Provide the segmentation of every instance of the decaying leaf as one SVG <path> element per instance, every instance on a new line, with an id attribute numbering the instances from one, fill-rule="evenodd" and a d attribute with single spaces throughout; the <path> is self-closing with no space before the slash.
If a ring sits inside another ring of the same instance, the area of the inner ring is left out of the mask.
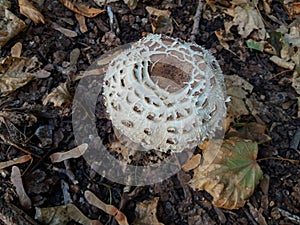
<path id="1" fill-rule="evenodd" d="M 77 158 L 83 155 L 86 151 L 88 147 L 88 144 L 84 143 L 70 150 L 65 152 L 61 152 L 53 153 L 50 157 L 52 163 L 62 162 L 63 161 L 72 158 Z"/>
<path id="2" fill-rule="evenodd" d="M 189 184 L 193 189 L 204 190 L 211 194 L 214 197 L 213 204 L 218 207 L 230 209 L 236 209 L 244 206 L 245 202 L 253 193 L 255 188 L 259 182 L 263 175 L 262 171 L 256 161 L 258 149 L 257 143 L 247 140 L 236 138 L 224 139 L 220 150 L 215 158 L 211 159 L 210 151 L 204 151 L 203 157 L 204 159 L 203 164 L 194 170 L 194 176 Z"/>
<path id="3" fill-rule="evenodd" d="M 84 196 L 88 202 L 90 204 L 102 210 L 108 214 L 113 216 L 115 218 L 119 225 L 129 225 L 126 217 L 123 213 L 114 206 L 112 205 L 107 204 L 103 202 L 95 195 L 90 191 L 86 190 L 88 191 L 85 191 Z"/>
<path id="4" fill-rule="evenodd" d="M 248 95 L 252 92 L 253 88 L 253 86 L 248 82 L 242 78 L 236 75 L 233 75 L 229 76 L 223 76 L 225 77 L 225 81 L 227 93 L 228 97 L 229 95 L 231 100 L 228 104 L 227 114 L 232 118 L 238 118 L 242 115 L 246 115 L 250 114 L 245 103 L 244 99 L 246 99 Z"/>
<path id="5" fill-rule="evenodd" d="M 1 170 L 8 167 L 18 164 L 24 163 L 32 159 L 33 158 L 29 155 L 25 155 L 18 158 L 15 158 L 11 160 L 2 162 L 0 162 L 0 170 Z"/>
<path id="6" fill-rule="evenodd" d="M 68 89 L 68 83 L 66 82 L 61 84 L 52 91 L 43 101 L 43 105 L 47 105 L 49 103 L 53 103 L 55 107 L 61 107 L 64 105 L 70 105 L 72 101 L 72 99 Z"/>
<path id="7" fill-rule="evenodd" d="M 94 17 L 101 13 L 105 11 L 106 10 L 103 10 L 95 8 L 90 8 L 86 6 L 81 3 L 78 3 L 74 1 L 64 0 L 60 0 L 61 3 L 67 8 L 76 13 L 89 18 Z"/>
<path id="8" fill-rule="evenodd" d="M 197 154 L 193 156 L 192 155 L 191 159 L 190 159 L 182 166 L 182 170 L 185 171 L 189 171 L 193 169 L 194 169 L 200 165 L 201 157 L 201 155 L 199 154 Z"/>
<path id="9" fill-rule="evenodd" d="M 16 58 L 20 58 L 22 51 L 22 44 L 21 42 L 17 42 L 11 49 L 11 56 Z"/>
<path id="10" fill-rule="evenodd" d="M 87 25 L 86 27 L 85 17 L 81 15 L 76 13 L 75 16 L 79 24 L 80 31 L 83 33 L 87 32 L 88 30 Z"/>
<path id="11" fill-rule="evenodd" d="M 135 211 L 135 215 L 136 217 L 133 223 L 135 225 L 150 225 L 148 224 L 157 225 L 164 225 L 163 223 L 159 222 L 156 215 L 157 211 L 157 206 L 159 199 L 160 198 L 156 197 L 155 198 L 145 203 L 137 203 Z"/>
<path id="12" fill-rule="evenodd" d="M 71 204 L 67 204 L 67 205 L 58 206 L 54 207 L 44 208 L 35 207 L 36 211 L 35 218 L 36 219 L 40 222 L 45 225 L 66 225 L 73 220 L 78 223 L 85 225 L 103 225 L 97 220 L 92 220 L 86 217 L 75 205 Z"/>
<path id="13" fill-rule="evenodd" d="M 139 0 L 123 0 L 126 5 L 132 10 L 136 8 L 138 1 Z"/>
<path id="14" fill-rule="evenodd" d="M 227 136 L 232 137 L 238 137 L 240 138 L 252 140 L 260 144 L 267 142 L 271 140 L 271 137 L 266 134 L 265 135 L 266 127 L 267 126 L 253 122 L 249 122 L 251 123 L 240 124 L 237 126 L 231 129 L 227 135 Z"/>
<path id="15" fill-rule="evenodd" d="M 20 13 L 22 14 L 33 21 L 36 25 L 40 23 L 45 23 L 45 20 L 42 14 L 34 7 L 32 3 L 31 3 L 27 0 L 18 0 L 18 2 L 20 9 Z"/>
<path id="16" fill-rule="evenodd" d="M 77 33 L 76 32 L 62 27 L 56 23 L 52 22 L 51 25 L 52 28 L 60 32 L 64 35 L 68 37 L 76 37 L 77 35 Z"/>
<path id="17" fill-rule="evenodd" d="M 4 58 L 0 58 L 0 95 L 4 96 L 13 92 L 17 89 L 25 85 L 35 77 L 35 73 L 39 68 L 39 63 L 37 58 L 33 57 L 29 59 L 27 58 L 23 58 L 8 57 Z"/>
<path id="18" fill-rule="evenodd" d="M 0 28 L 1 26 L 0 35 L 0 48 L 4 46 L 7 42 L 22 31 L 26 28 L 26 24 L 16 16 L 12 13 L 6 8 L 4 9 L 5 11 L 4 16 L 0 14 Z"/>
<path id="19" fill-rule="evenodd" d="M 13 166 L 12 169 L 11 177 L 11 181 L 15 188 L 16 188 L 16 192 L 18 196 L 20 203 L 25 209 L 29 209 L 32 207 L 32 203 L 30 199 L 26 193 L 24 189 L 23 183 L 22 180 L 20 171 L 18 167 L 17 166 Z"/>
<path id="20" fill-rule="evenodd" d="M 294 63 L 290 61 L 285 60 L 277 56 L 273 56 L 269 58 L 271 59 L 270 60 L 274 63 L 280 67 L 290 70 L 293 70 L 295 66 L 295 63 Z"/>
<path id="21" fill-rule="evenodd" d="M 242 7 L 238 6 L 233 9 L 229 9 L 225 12 L 230 15 L 234 17 L 233 21 L 228 23 L 231 25 L 237 25 L 238 27 L 238 33 L 242 36 L 240 37 L 246 38 L 254 31 L 258 32 L 257 33 L 256 38 L 258 40 L 264 40 L 266 36 L 266 32 L 265 27 L 260 15 L 258 14 L 257 9 L 248 5 L 246 5 Z"/>
<path id="22" fill-rule="evenodd" d="M 173 32 L 173 28 L 172 19 L 170 18 L 171 12 L 167 10 L 161 10 L 148 6 L 147 5 L 146 9 L 150 16 L 150 20 L 152 28 L 153 33 L 170 34 L 174 33 Z"/>

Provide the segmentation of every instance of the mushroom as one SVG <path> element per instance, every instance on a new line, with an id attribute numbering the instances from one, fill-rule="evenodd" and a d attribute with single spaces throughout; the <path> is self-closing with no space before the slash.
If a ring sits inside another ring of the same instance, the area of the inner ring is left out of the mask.
<path id="1" fill-rule="evenodd" d="M 153 149 L 164 152 L 170 151 L 177 152 L 193 148 L 208 138 L 212 137 L 221 124 L 226 114 L 225 100 L 226 96 L 222 72 L 218 63 L 211 53 L 200 46 L 192 43 L 186 43 L 180 40 L 163 35 L 149 35 L 132 44 L 129 48 L 114 57 L 109 64 L 103 82 L 103 92 L 107 112 L 116 132 L 117 136 L 139 145 L 145 150 Z"/>

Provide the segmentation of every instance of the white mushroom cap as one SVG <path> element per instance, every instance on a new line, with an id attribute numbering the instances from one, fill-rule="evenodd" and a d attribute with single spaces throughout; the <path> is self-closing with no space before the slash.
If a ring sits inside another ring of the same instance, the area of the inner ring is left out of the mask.
<path id="1" fill-rule="evenodd" d="M 207 138 L 211 137 L 220 125 L 226 114 L 225 101 L 226 97 L 222 72 L 215 58 L 206 50 L 202 47 L 191 43 L 186 43 L 170 37 L 159 35 L 149 35 L 137 42 L 133 43 L 129 49 L 125 50 L 114 58 L 109 65 L 104 78 L 104 89 L 103 93 L 105 97 L 107 110 L 113 125 L 117 132 L 133 142 L 139 144 L 145 149 L 152 149 L 163 151 L 181 152 L 185 149 L 193 148 Z"/>

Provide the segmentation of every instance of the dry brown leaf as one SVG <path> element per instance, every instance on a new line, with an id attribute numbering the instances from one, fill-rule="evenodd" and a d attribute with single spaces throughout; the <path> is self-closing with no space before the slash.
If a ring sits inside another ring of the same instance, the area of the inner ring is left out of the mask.
<path id="1" fill-rule="evenodd" d="M 70 223 L 73 220 L 78 223 L 85 225 L 102 225 L 102 223 L 97 220 L 92 220 L 86 217 L 75 205 L 71 204 L 67 204 L 67 205 L 58 206 L 54 207 L 42 208 L 36 207 L 35 219 L 36 219 L 40 222 L 45 225 L 66 225 Z"/>
<path id="2" fill-rule="evenodd" d="M 247 97 L 252 91 L 253 90 L 253 86 L 248 82 L 242 78 L 236 75 L 233 75 L 229 76 L 224 76 L 225 78 L 225 82 L 227 91 L 227 95 L 230 96 L 231 101 L 228 103 L 228 107 L 227 112 L 228 116 L 233 119 L 238 118 L 243 115 L 248 115 L 249 113 L 245 101 L 244 101 Z"/>
<path id="3" fill-rule="evenodd" d="M 11 181 L 15 188 L 16 188 L 16 192 L 18 196 L 20 203 L 25 209 L 29 209 L 32 207 L 32 203 L 30 199 L 26 193 L 24 188 L 22 180 L 20 171 L 18 167 L 17 166 L 13 166 L 12 169 L 11 177 Z"/>
<path id="4" fill-rule="evenodd" d="M 45 24 L 45 20 L 42 14 L 34 7 L 32 3 L 31 3 L 27 0 L 18 0 L 18 2 L 20 9 L 20 13 L 22 14 L 33 21 L 36 25 L 40 23 L 41 23 Z"/>
<path id="5" fill-rule="evenodd" d="M 7 57 L 5 58 L 0 58 L 0 95 L 4 96 L 13 92 L 17 89 L 25 85 L 34 78 L 35 70 L 36 72 L 39 68 L 40 63 L 39 63 L 37 58 L 35 57 L 29 58 L 31 59 L 25 58 L 21 58 Z"/>
<path id="6" fill-rule="evenodd" d="M 1 26 L 0 35 L 0 48 L 4 46 L 7 42 L 22 31 L 26 28 L 26 24 L 12 13 L 7 9 L 5 7 L 5 13 L 4 18 L 0 13 L 0 28 Z"/>
<path id="7" fill-rule="evenodd" d="M 112 205 L 107 204 L 103 202 L 94 194 L 91 191 L 87 190 L 86 192 L 85 190 L 84 196 L 88 202 L 90 204 L 102 210 L 108 214 L 111 215 L 115 218 L 119 225 L 128 225 L 127 219 L 125 215 L 119 210 L 114 206 Z"/>
<path id="8" fill-rule="evenodd" d="M 159 199 L 160 198 L 156 197 L 155 198 L 145 203 L 137 203 L 136 207 L 135 212 L 136 217 L 133 223 L 135 225 L 150 225 L 148 224 L 155 225 L 164 225 L 163 223 L 159 222 L 156 215 L 157 211 L 157 206 Z"/>
<path id="9" fill-rule="evenodd" d="M 16 58 L 20 58 L 22 51 L 22 44 L 21 42 L 17 42 L 11 49 L 11 56 Z"/>
<path id="10" fill-rule="evenodd" d="M 62 27 L 56 23 L 52 22 L 51 25 L 52 28 L 60 32 L 64 35 L 68 37 L 76 37 L 77 35 L 77 33 L 76 32 Z"/>
<path id="11" fill-rule="evenodd" d="M 213 204 L 218 207 L 230 209 L 236 209 L 244 206 L 245 202 L 253 193 L 255 188 L 259 182 L 263 175 L 262 171 L 256 161 L 258 149 L 257 143 L 242 139 L 236 138 L 232 138 L 230 139 L 225 139 L 217 155 L 211 154 L 211 149 L 204 151 L 203 155 L 204 163 L 194 170 L 194 176 L 189 184 L 193 189 L 204 190 L 211 194 L 213 197 Z"/>
<path id="12" fill-rule="evenodd" d="M 265 135 L 266 130 L 266 126 L 255 122 L 250 122 L 252 123 L 239 124 L 241 127 L 232 128 L 227 135 L 229 137 L 237 137 L 254 141 L 260 144 L 267 142 L 271 140 L 271 137 L 266 134 Z"/>
<path id="13" fill-rule="evenodd" d="M 270 60 L 274 63 L 280 67 L 290 70 L 293 70 L 295 66 L 295 63 L 294 63 L 290 61 L 286 61 L 286 60 L 274 55 L 275 56 L 270 57 Z"/>
<path id="14" fill-rule="evenodd" d="M 53 103 L 55 107 L 61 107 L 64 105 L 70 105 L 72 101 L 72 99 L 67 86 L 68 86 L 67 82 L 61 84 L 52 91 L 43 101 L 43 105 L 47 105 L 49 103 Z"/>
<path id="15" fill-rule="evenodd" d="M 182 167 L 182 170 L 186 172 L 191 170 L 194 169 L 200 165 L 201 157 L 201 155 L 199 154 L 195 154 L 197 155 L 193 155 L 189 161 L 185 163 Z"/>
<path id="16" fill-rule="evenodd" d="M 95 8 L 90 8 L 86 6 L 81 3 L 72 2 L 68 0 L 60 0 L 61 3 L 67 8 L 76 13 L 89 18 L 94 17 L 101 13 L 105 11 L 106 10 L 103 10 Z"/>
<path id="17" fill-rule="evenodd" d="M 245 7 L 238 6 L 233 9 L 233 11 L 227 10 L 226 13 L 234 17 L 233 21 L 229 23 L 232 27 L 232 25 L 237 25 L 238 27 L 238 33 L 242 36 L 240 37 L 246 38 L 254 31 L 258 32 L 257 33 L 253 38 L 257 40 L 264 40 L 266 37 L 266 32 L 265 27 L 260 15 L 259 14 L 256 9 L 247 5 L 243 6 Z"/>
<path id="18" fill-rule="evenodd" d="M 173 28 L 172 19 L 170 18 L 171 12 L 167 10 L 161 10 L 151 7 L 147 6 L 146 9 L 150 16 L 150 20 L 152 28 L 153 33 L 170 34 L 170 36 L 173 32 Z"/>
<path id="19" fill-rule="evenodd" d="M 84 143 L 68 151 L 64 152 L 59 152 L 51 154 L 50 157 L 52 163 L 62 162 L 62 161 L 73 158 L 77 158 L 83 155 L 86 151 L 88 147 L 88 144 L 86 143 Z"/>
<path id="20" fill-rule="evenodd" d="M 15 158 L 12 160 L 1 162 L 0 163 L 0 170 L 1 170 L 8 167 L 18 164 L 24 163 L 32 159 L 33 158 L 29 155 L 25 155 L 18 158 Z"/>
<path id="21" fill-rule="evenodd" d="M 75 16 L 79 24 L 80 31 L 83 33 L 87 32 L 88 30 L 88 29 L 86 25 L 85 17 L 81 15 L 76 13 Z"/>

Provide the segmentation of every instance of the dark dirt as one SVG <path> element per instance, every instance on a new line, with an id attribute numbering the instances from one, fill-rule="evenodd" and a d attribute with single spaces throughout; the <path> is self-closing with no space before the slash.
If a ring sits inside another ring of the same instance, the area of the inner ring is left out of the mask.
<path id="1" fill-rule="evenodd" d="M 36 26 L 19 13 L 16 0 L 12 11 L 29 24 L 28 29 L 9 42 L 0 52 L 1 57 L 9 56 L 10 48 L 18 41 L 23 44 L 23 56 L 27 57 L 36 55 L 51 76 L 45 79 L 36 79 L 8 96 L 0 99 L 0 112 L 6 112 L 14 119 L 13 124 L 17 127 L 8 127 L 1 123 L 0 130 L 2 135 L 16 144 L 37 155 L 23 177 L 24 185 L 34 206 L 49 207 L 63 204 L 61 185 L 62 180 L 69 184 L 71 197 L 75 205 L 88 217 L 98 219 L 104 224 L 117 224 L 110 216 L 90 205 L 84 200 L 83 193 L 87 188 L 92 191 L 103 201 L 108 203 L 112 193 L 112 204 L 120 208 L 128 218 L 129 223 L 133 222 L 136 203 L 156 197 L 160 197 L 157 213 L 158 220 L 166 225 L 185 224 L 263 224 L 264 220 L 269 224 L 300 224 L 300 170 L 299 163 L 277 160 L 264 160 L 259 163 L 265 175 L 264 179 L 246 205 L 238 210 L 231 210 L 218 209 L 211 204 L 212 198 L 204 191 L 193 191 L 187 187 L 186 182 L 190 175 L 180 173 L 158 184 L 142 187 L 132 187 L 129 193 L 124 193 L 124 186 L 112 182 L 96 174 L 82 158 L 69 160 L 70 169 L 80 183 L 74 184 L 64 169 L 65 165 L 61 163 L 52 165 L 48 155 L 58 151 L 68 150 L 76 146 L 72 132 L 71 109 L 62 110 L 51 105 L 43 106 L 42 101 L 57 85 L 67 81 L 73 93 L 78 83 L 73 81 L 76 75 L 76 71 L 66 70 L 66 62 L 70 61 L 70 52 L 77 47 L 80 51 L 80 56 L 76 66 L 78 71 L 84 71 L 96 58 L 115 47 L 140 39 L 143 32 L 151 32 L 150 22 L 142 23 L 143 19 L 148 17 L 145 6 L 151 6 L 164 9 L 168 6 L 176 23 L 172 36 L 189 41 L 193 24 L 193 16 L 196 12 L 198 2 L 193 0 L 173 1 L 141 1 L 135 10 L 130 11 L 123 2 L 109 3 L 118 20 L 120 32 L 115 35 L 110 30 L 107 13 L 103 13 L 95 18 L 87 19 L 88 33 L 81 34 L 74 13 L 65 8 L 59 1 L 46 0 L 40 10 L 46 19 L 46 24 Z M 300 160 L 299 140 L 300 136 L 300 121 L 297 117 L 296 94 L 287 78 L 291 78 L 292 72 L 271 78 L 283 70 L 269 61 L 269 55 L 247 49 L 244 44 L 244 40 L 237 35 L 231 45 L 231 50 L 237 53 L 237 56 L 222 48 L 214 34 L 215 31 L 223 27 L 224 18 L 216 13 L 211 21 L 201 18 L 200 33 L 196 35 L 196 42 L 212 52 L 219 62 L 224 73 L 228 75 L 236 74 L 250 82 L 254 87 L 254 92 L 259 103 L 258 116 L 267 127 L 267 133 L 273 140 L 259 146 L 259 158 L 278 157 Z M 0 176 L 0 195 L 12 198 L 14 204 L 21 208 L 10 181 L 10 170 L 6 169 Z M 1 141 L 0 146 L 0 160 L 5 161 L 23 155 L 18 149 Z M 63 27 L 77 32 L 78 37 L 70 38 L 51 28 L 50 21 L 55 22 Z M 272 10 L 284 22 L 288 22 L 289 18 L 279 1 L 273 1 Z M 250 122 L 256 120 L 251 116 L 244 116 L 237 122 Z M 34 218 L 34 210 L 26 212 Z M 109 130 L 111 126 L 109 122 L 104 124 Z M 21 169 L 26 169 L 27 165 L 21 165 Z M 282 106 L 289 101 L 289 107 Z M 32 136 L 31 140 L 25 141 Z"/>

